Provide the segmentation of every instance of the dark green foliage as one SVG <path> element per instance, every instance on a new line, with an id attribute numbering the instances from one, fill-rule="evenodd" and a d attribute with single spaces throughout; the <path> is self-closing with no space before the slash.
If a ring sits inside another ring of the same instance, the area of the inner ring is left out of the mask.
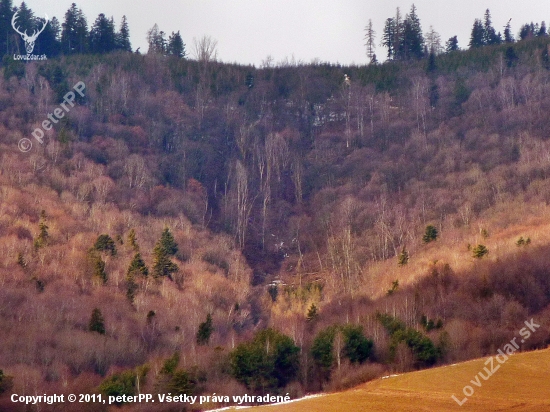
<path id="1" fill-rule="evenodd" d="M 509 46 L 506 50 L 505 57 L 506 63 L 509 68 L 513 67 L 519 59 L 513 47 Z"/>
<path id="2" fill-rule="evenodd" d="M 191 395 L 196 387 L 196 382 L 187 371 L 181 369 L 174 371 L 170 379 L 166 385 L 166 390 L 170 393 L 175 396 L 184 394 Z"/>
<path id="3" fill-rule="evenodd" d="M 117 252 L 116 248 L 116 244 L 110 236 L 106 234 L 101 234 L 97 239 L 93 247 L 93 249 L 99 251 L 110 252 L 111 256 L 115 256 Z"/>
<path id="4" fill-rule="evenodd" d="M 186 56 L 185 45 L 183 41 L 179 31 L 175 33 L 173 32 L 169 37 L 167 47 L 167 54 L 170 55 L 175 56 L 179 58 L 185 58 Z"/>
<path id="5" fill-rule="evenodd" d="M 136 293 L 138 289 L 138 285 L 136 282 L 136 277 L 140 275 L 145 277 L 148 276 L 148 269 L 143 260 L 141 256 L 140 252 L 137 252 L 131 262 L 129 266 L 126 274 L 127 288 L 127 298 L 133 303 Z"/>
<path id="6" fill-rule="evenodd" d="M 175 351 L 174 355 L 173 355 L 164 362 L 163 366 L 160 371 L 161 374 L 165 374 L 170 375 L 174 373 L 179 363 L 180 357 L 179 353 Z"/>
<path id="7" fill-rule="evenodd" d="M 374 344 L 372 340 L 368 339 L 364 336 L 362 326 L 347 325 L 341 330 L 344 338 L 344 342 L 343 355 L 349 359 L 351 363 L 363 363 L 370 357 Z"/>
<path id="8" fill-rule="evenodd" d="M 49 236 L 48 230 L 49 228 L 46 223 L 47 218 L 44 210 L 41 211 L 41 212 L 39 224 L 39 234 L 37 238 L 35 240 L 34 245 L 35 249 L 41 248 L 42 247 L 46 245 L 48 240 Z"/>
<path id="9" fill-rule="evenodd" d="M 116 35 L 116 48 L 124 51 L 131 52 L 132 50 L 130 40 L 129 28 L 125 14 L 122 19 L 119 32 Z"/>
<path id="10" fill-rule="evenodd" d="M 317 319 L 318 315 L 319 316 L 317 307 L 316 306 L 314 303 L 312 303 L 308 310 L 306 317 L 307 322 L 311 322 Z"/>
<path id="11" fill-rule="evenodd" d="M 422 315 L 420 322 L 420 323 L 424 328 L 427 332 L 429 332 L 434 329 L 439 329 L 443 327 L 443 322 L 440 318 L 435 323 L 433 319 L 429 319 L 425 316 L 427 315 Z"/>
<path id="12" fill-rule="evenodd" d="M 392 282 L 392 285 L 390 289 L 388 290 L 387 291 L 387 295 L 391 295 L 398 290 L 399 286 L 399 282 L 396 278 L 396 280 Z"/>
<path id="13" fill-rule="evenodd" d="M 88 327 L 89 331 L 94 332 L 96 332 L 103 335 L 106 333 L 104 321 L 103 316 L 99 308 L 94 308 L 90 319 Z"/>
<path id="14" fill-rule="evenodd" d="M 214 329 L 213 326 L 212 317 L 210 313 L 207 316 L 206 321 L 199 324 L 199 326 L 196 337 L 196 341 L 199 346 L 207 345 Z"/>
<path id="15" fill-rule="evenodd" d="M 299 368 L 299 354 L 300 350 L 289 337 L 273 329 L 265 329 L 257 333 L 252 341 L 238 345 L 230 354 L 230 362 L 232 374 L 237 380 L 253 391 L 263 392 L 268 391 L 277 391 L 296 378 Z"/>
<path id="16" fill-rule="evenodd" d="M 128 236 L 128 241 L 131 247 L 137 252 L 139 251 L 139 247 L 137 243 L 137 239 L 136 235 L 135 230 L 136 229 L 132 228 L 129 233 Z"/>
<path id="17" fill-rule="evenodd" d="M 436 59 L 435 53 L 433 51 L 429 53 L 428 62 L 426 70 L 428 74 L 434 73 L 437 70 Z"/>
<path id="18" fill-rule="evenodd" d="M 191 395 L 194 391 L 199 381 L 206 380 L 199 375 L 197 370 L 193 370 L 190 372 L 183 369 L 177 369 L 179 362 L 179 353 L 175 352 L 174 355 L 166 360 L 160 372 L 159 380 L 157 384 L 158 389 L 164 392 L 170 393 L 173 395 L 180 395 L 184 394 Z"/>
<path id="19" fill-rule="evenodd" d="M 525 240 L 522 235 L 516 242 L 516 244 L 518 247 L 523 246 L 528 246 L 531 242 L 530 236 L 529 238 L 528 236 Z"/>
<path id="20" fill-rule="evenodd" d="M 334 353 L 334 347 L 333 343 L 336 335 L 337 329 L 335 326 L 331 326 L 320 331 L 313 341 L 311 348 L 311 354 L 315 363 L 322 371 L 327 372 L 332 366 L 335 360 Z"/>
<path id="21" fill-rule="evenodd" d="M 504 34 L 504 42 L 507 43 L 514 43 L 515 40 L 511 30 L 510 19 L 507 23 L 505 27 Z"/>
<path id="22" fill-rule="evenodd" d="M 483 244 L 478 244 L 472 249 L 472 253 L 474 258 L 481 258 L 489 253 L 489 251 L 486 246 L 482 245 Z"/>
<path id="23" fill-rule="evenodd" d="M 163 250 L 167 255 L 171 256 L 175 255 L 178 251 L 178 246 L 174 239 L 173 235 L 168 228 L 165 228 L 162 233 L 161 237 L 158 243 Z"/>
<path id="24" fill-rule="evenodd" d="M 470 40 L 469 44 L 470 48 L 476 48 L 481 47 L 485 45 L 485 33 L 483 24 L 480 19 L 475 19 L 471 34 Z"/>
<path id="25" fill-rule="evenodd" d="M 171 278 L 172 274 L 179 270 L 178 266 L 170 260 L 170 257 L 177 253 L 178 247 L 171 233 L 168 228 L 165 228 L 153 251 L 154 260 L 153 265 L 153 274 L 155 278 L 166 277 Z"/>
<path id="26" fill-rule="evenodd" d="M 377 318 L 389 333 L 390 337 L 390 356 L 394 356 L 399 343 L 405 343 L 411 350 L 415 359 L 417 366 L 425 366 L 434 364 L 441 355 L 438 349 L 429 338 L 425 336 L 420 332 L 413 328 L 409 328 L 401 321 L 387 314 L 378 313 Z"/>
<path id="27" fill-rule="evenodd" d="M 422 239 L 424 243 L 428 243 L 436 240 L 438 236 L 438 232 L 435 226 L 431 225 L 428 225 L 425 230 L 425 232 Z"/>
<path id="28" fill-rule="evenodd" d="M 102 259 L 100 255 L 96 251 L 92 249 L 88 254 L 88 260 L 91 267 L 92 275 L 97 278 L 101 280 L 105 284 L 108 278 L 107 274 L 105 270 L 105 263 Z"/>
<path id="29" fill-rule="evenodd" d="M 402 250 L 398 256 L 398 265 L 403 266 L 407 264 L 409 260 L 409 254 L 407 250 L 403 246 Z"/>
<path id="30" fill-rule="evenodd" d="M 111 396 L 116 397 L 125 395 L 128 396 L 133 396 L 137 394 L 138 385 L 144 383 L 149 369 L 147 365 L 143 365 L 133 370 L 129 370 L 114 374 L 104 380 L 98 387 L 98 391 L 107 397 Z M 125 402 L 115 402 L 118 407 Z"/>
<path id="31" fill-rule="evenodd" d="M 117 46 L 116 42 L 115 27 L 114 22 L 112 18 L 108 19 L 103 13 L 99 14 L 90 31 L 89 38 L 90 52 L 99 54 L 108 53 L 114 50 Z"/>
<path id="32" fill-rule="evenodd" d="M 457 36 L 455 35 L 447 40 L 445 48 L 445 52 L 448 53 L 459 50 L 458 41 Z"/>
<path id="33" fill-rule="evenodd" d="M 12 40 L 13 29 L 11 25 L 11 20 L 14 12 L 13 9 L 12 0 L 0 0 L 0 49 L 1 53 L 8 55 L 12 52 L 15 52 L 11 46 Z"/>
<path id="34" fill-rule="evenodd" d="M 133 275 L 134 276 L 141 275 L 145 277 L 148 276 L 148 269 L 142 257 L 140 252 L 137 252 L 131 262 L 128 268 L 127 272 L 127 276 Z"/>
<path id="35" fill-rule="evenodd" d="M 86 53 L 88 50 L 88 34 L 87 21 L 81 9 L 78 9 L 75 3 L 73 3 L 65 15 L 65 19 L 62 25 L 61 40 L 61 48 L 64 54 Z"/>

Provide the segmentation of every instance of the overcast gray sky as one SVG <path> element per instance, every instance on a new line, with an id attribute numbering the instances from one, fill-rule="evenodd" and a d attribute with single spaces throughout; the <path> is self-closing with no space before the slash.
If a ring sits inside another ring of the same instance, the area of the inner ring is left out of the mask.
<path id="1" fill-rule="evenodd" d="M 222 61 L 259 65 L 270 54 L 276 62 L 293 56 L 297 61 L 310 62 L 314 57 L 327 62 L 346 64 L 367 62 L 364 44 L 364 29 L 369 19 L 372 19 L 379 43 L 385 19 L 393 16 L 398 6 L 404 16 L 410 9 L 412 1 L 393 0 L 177 0 L 80 0 L 75 3 L 84 11 L 90 27 L 99 13 L 114 17 L 117 28 L 123 15 L 127 15 L 133 48 L 141 47 L 141 52 L 146 52 L 147 44 L 145 39 L 147 30 L 157 23 L 162 31 L 170 33 L 179 29 L 189 53 L 193 38 L 209 35 L 218 40 L 218 56 Z M 456 34 L 461 48 L 467 47 L 471 28 L 475 18 L 482 18 L 486 9 L 490 8 L 494 27 L 500 32 L 511 17 L 513 31 L 516 36 L 521 25 L 527 22 L 550 20 L 549 3 L 541 0 L 534 0 L 521 2 L 509 0 L 416 0 L 415 4 L 425 33 L 431 24 L 441 36 L 443 41 Z M 36 15 L 56 16 L 62 23 L 66 10 L 71 6 L 72 0 L 26 0 Z M 385 54 L 384 48 L 377 46 L 377 55 L 382 58 Z"/>

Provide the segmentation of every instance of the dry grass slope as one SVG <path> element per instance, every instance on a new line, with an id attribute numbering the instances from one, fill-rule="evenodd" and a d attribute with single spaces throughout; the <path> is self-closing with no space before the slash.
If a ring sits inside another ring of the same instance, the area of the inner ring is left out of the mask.
<path id="1" fill-rule="evenodd" d="M 537 412 L 550 411 L 550 381 L 547 376 L 550 365 L 550 349 L 512 355 L 487 381 L 480 379 L 481 387 L 476 387 L 469 382 L 485 367 L 486 358 L 479 359 L 459 364 L 409 373 L 385 379 L 378 379 L 351 390 L 283 405 L 258 407 L 254 409 L 281 412 L 306 412 L 390 411 L 394 412 L 417 411 L 444 412 L 450 411 L 473 412 L 504 411 L 525 412 L 530 411 Z M 450 397 L 454 394 L 461 401 L 464 397 L 461 389 L 466 385 L 473 386 L 476 391 L 461 407 Z"/>

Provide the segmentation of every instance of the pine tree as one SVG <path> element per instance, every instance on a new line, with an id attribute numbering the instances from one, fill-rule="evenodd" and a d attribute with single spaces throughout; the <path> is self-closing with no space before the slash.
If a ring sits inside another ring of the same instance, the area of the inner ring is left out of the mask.
<path id="1" fill-rule="evenodd" d="M 476 258 L 481 258 L 489 253 L 489 250 L 484 245 L 480 244 L 479 244 L 472 249 L 473 257 Z"/>
<path id="2" fill-rule="evenodd" d="M 507 22 L 507 23 L 505 27 L 504 34 L 504 41 L 507 43 L 514 43 L 515 40 L 513 35 L 512 32 L 510 23 L 511 19 Z"/>
<path id="3" fill-rule="evenodd" d="M 75 3 L 73 3 L 65 15 L 65 19 L 62 25 L 61 42 L 61 48 L 64 54 L 85 53 L 88 51 L 88 30 L 87 21 L 81 9 L 78 9 Z"/>
<path id="4" fill-rule="evenodd" d="M 164 276 L 171 278 L 172 273 L 178 272 L 178 266 L 171 261 L 169 257 L 176 254 L 178 250 L 177 244 L 168 228 L 165 228 L 153 251 L 154 258 L 153 267 L 153 274 L 156 279 Z"/>
<path id="5" fill-rule="evenodd" d="M 438 236 L 438 232 L 434 225 L 428 225 L 425 230 L 425 234 L 423 236 L 423 241 L 424 243 L 428 243 L 436 240 Z"/>
<path id="6" fill-rule="evenodd" d="M 197 333 L 196 337 L 196 341 L 199 346 L 203 346 L 208 344 L 213 330 L 212 318 L 210 312 L 207 315 L 206 321 L 200 324 Z"/>
<path id="7" fill-rule="evenodd" d="M 424 38 L 422 32 L 420 21 L 416 13 L 416 6 L 413 4 L 409 13 L 406 17 L 403 23 L 403 32 L 400 47 L 400 54 L 402 59 L 406 60 L 415 58 L 418 59 L 422 58 L 424 54 Z"/>
<path id="8" fill-rule="evenodd" d="M 46 210 L 42 210 L 40 215 L 39 228 L 39 234 L 34 243 L 35 249 L 37 249 L 46 245 L 48 240 L 49 236 L 48 230 L 49 228 L 46 223 L 47 217 L 45 211 Z"/>
<path id="9" fill-rule="evenodd" d="M 95 254 L 92 256 L 93 268 L 93 275 L 102 281 L 104 285 L 107 281 L 107 274 L 105 270 L 105 263 L 101 258 L 99 255 Z"/>
<path id="10" fill-rule="evenodd" d="M 90 52 L 100 54 L 108 53 L 116 49 L 116 42 L 115 27 L 113 19 L 108 19 L 103 13 L 99 14 L 90 31 L 89 38 Z"/>
<path id="11" fill-rule="evenodd" d="M 470 40 L 469 44 L 470 48 L 476 48 L 481 47 L 485 45 L 485 30 L 483 24 L 480 19 L 475 19 L 471 34 Z"/>
<path id="12" fill-rule="evenodd" d="M 148 269 L 142 257 L 140 252 L 137 252 L 134 256 L 133 260 L 131 262 L 127 271 L 127 273 L 131 273 L 134 275 L 141 275 L 145 277 L 148 276 Z"/>
<path id="13" fill-rule="evenodd" d="M 128 242 L 133 249 L 133 250 L 137 252 L 139 251 L 139 247 L 137 243 L 137 239 L 136 235 L 135 230 L 136 229 L 132 228 L 129 233 L 128 236 Z"/>
<path id="14" fill-rule="evenodd" d="M 448 53 L 459 50 L 458 41 L 457 36 L 455 35 L 447 40 L 445 49 L 446 53 Z"/>
<path id="15" fill-rule="evenodd" d="M 98 308 L 94 308 L 90 319 L 88 327 L 89 331 L 94 332 L 96 332 L 100 334 L 105 335 L 106 332 L 105 327 L 104 320 L 103 316 L 101 312 Z"/>
<path id="16" fill-rule="evenodd" d="M 491 17 L 489 9 L 487 9 L 484 16 L 483 35 L 484 33 L 484 45 L 491 45 L 500 44 L 502 40 L 500 36 L 496 32 L 492 24 Z"/>
<path id="17" fill-rule="evenodd" d="M 98 251 L 103 251 L 110 252 L 111 256 L 115 256 L 117 254 L 116 245 L 112 238 L 108 235 L 107 234 L 103 234 L 99 236 L 98 237 L 93 248 Z"/>
<path id="18" fill-rule="evenodd" d="M 116 48 L 125 51 L 132 52 L 130 40 L 129 25 L 128 25 L 126 16 L 124 15 L 121 22 L 119 31 L 116 35 Z"/>
<path id="19" fill-rule="evenodd" d="M 174 32 L 169 36 L 167 48 L 167 54 L 170 55 L 175 56 L 179 58 L 185 58 L 186 56 L 185 45 L 182 39 L 179 31 L 175 33 Z"/>
<path id="20" fill-rule="evenodd" d="M 317 319 L 318 315 L 318 310 L 315 304 L 313 302 L 308 310 L 306 317 L 307 322 L 311 322 Z"/>
<path id="21" fill-rule="evenodd" d="M 0 3 L 0 54 L 10 54 L 10 40 L 13 36 L 14 32 L 11 24 L 11 20 L 14 13 L 13 9 L 12 0 L 1 0 Z"/>

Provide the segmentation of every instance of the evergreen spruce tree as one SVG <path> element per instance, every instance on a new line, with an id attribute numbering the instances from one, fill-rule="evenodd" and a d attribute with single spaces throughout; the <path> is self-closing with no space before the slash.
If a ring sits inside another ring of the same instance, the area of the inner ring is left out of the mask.
<path id="1" fill-rule="evenodd" d="M 96 308 L 94 308 L 90 319 L 88 327 L 89 331 L 98 333 L 104 335 L 106 332 L 105 328 L 104 319 L 100 309 Z"/>
<path id="2" fill-rule="evenodd" d="M 470 48 L 476 48 L 481 47 L 485 45 L 485 32 L 483 24 L 480 19 L 475 19 L 471 34 L 470 40 L 469 44 Z"/>
<path id="3" fill-rule="evenodd" d="M 110 252 L 111 256 L 115 256 L 117 254 L 116 245 L 112 238 L 109 235 L 105 234 L 101 234 L 97 239 L 95 243 L 93 248 L 98 251 L 101 251 Z"/>
<path id="4" fill-rule="evenodd" d="M 1 0 L 0 3 L 0 54 L 2 55 L 11 54 L 10 43 L 11 39 L 14 38 L 14 32 L 11 23 L 12 18 L 14 13 L 13 9 L 12 0 Z"/>
<path id="5" fill-rule="evenodd" d="M 481 258 L 489 253 L 489 251 L 485 245 L 479 244 L 472 249 L 473 257 L 476 258 Z"/>
<path id="6" fill-rule="evenodd" d="M 398 256 L 398 264 L 401 266 L 403 266 L 407 264 L 409 260 L 409 254 L 407 250 L 406 250 L 404 246 L 401 252 Z"/>
<path id="7" fill-rule="evenodd" d="M 185 45 L 183 41 L 179 31 L 175 33 L 174 32 L 169 36 L 167 48 L 167 54 L 170 55 L 175 56 L 179 58 L 185 58 L 186 56 Z"/>
<path id="8" fill-rule="evenodd" d="M 141 275 L 145 277 L 148 276 L 148 269 L 142 257 L 140 252 L 137 252 L 131 262 L 127 271 L 127 273 L 130 273 L 136 276 Z"/>
<path id="9" fill-rule="evenodd" d="M 424 243 L 428 243 L 436 240 L 438 236 L 438 232 L 434 225 L 428 225 L 425 230 L 425 234 L 423 236 L 423 241 Z"/>
<path id="10" fill-rule="evenodd" d="M 206 321 L 200 324 L 197 333 L 196 337 L 196 341 L 199 346 L 203 346 L 208 344 L 210 338 L 213 331 L 213 327 L 211 314 L 209 313 L 207 316 Z"/>
<path id="11" fill-rule="evenodd" d="M 116 49 L 116 42 L 115 27 L 113 19 L 108 19 L 103 13 L 99 14 L 90 31 L 89 38 L 90 52 L 100 54 L 108 53 Z"/>
<path id="12" fill-rule="evenodd" d="M 39 234 L 34 243 L 35 249 L 37 249 L 46 245 L 48 240 L 49 236 L 48 230 L 49 228 L 46 223 L 47 217 L 45 211 L 46 210 L 42 210 L 40 215 L 39 228 Z"/>
<path id="13" fill-rule="evenodd" d="M 485 13 L 484 18 L 483 30 L 484 42 L 483 40 L 484 45 L 491 45 L 500 44 L 502 40 L 499 34 L 497 35 L 496 31 L 492 25 L 491 16 L 488 8 Z"/>
<path id="14" fill-rule="evenodd" d="M 170 257 L 176 254 L 178 250 L 177 244 L 168 228 L 165 228 L 153 251 L 154 260 L 153 265 L 153 274 L 155 278 L 165 277 L 171 278 L 172 273 L 174 273 L 179 269 L 178 266 L 171 261 Z"/>
<path id="15" fill-rule="evenodd" d="M 449 38 L 446 43 L 445 52 L 448 53 L 459 50 L 458 41 L 457 36 L 452 36 L 454 37 Z"/>
<path id="16" fill-rule="evenodd" d="M 317 319 L 318 315 L 318 310 L 315 304 L 313 302 L 308 310 L 306 317 L 307 322 L 311 322 Z"/>
<path id="17" fill-rule="evenodd" d="M 130 40 L 129 25 L 128 25 L 126 16 L 124 15 L 121 22 L 119 31 L 116 35 L 116 48 L 125 51 L 132 52 Z"/>
<path id="18" fill-rule="evenodd" d="M 507 22 L 507 23 L 505 27 L 504 34 L 504 41 L 507 43 L 514 43 L 514 36 L 513 36 L 510 23 L 511 19 Z"/>
<path id="19" fill-rule="evenodd" d="M 409 13 L 406 17 L 403 23 L 403 32 L 400 46 L 401 52 L 400 54 L 402 59 L 407 60 L 415 58 L 420 60 L 424 55 L 424 38 L 422 32 L 420 21 L 416 13 L 416 6 L 413 4 Z"/>
<path id="20" fill-rule="evenodd" d="M 73 3 L 65 15 L 65 19 L 62 25 L 61 42 L 61 48 L 64 54 L 86 53 L 88 50 L 88 30 L 87 21 L 81 9 L 78 9 L 75 3 Z"/>
<path id="21" fill-rule="evenodd" d="M 137 239 L 136 235 L 135 230 L 136 229 L 132 228 L 129 233 L 128 236 L 128 242 L 133 249 L 137 252 L 139 251 L 139 247 L 137 243 Z"/>
<path id="22" fill-rule="evenodd" d="M 105 270 L 105 263 L 98 254 L 93 254 L 92 260 L 93 264 L 93 275 L 102 281 L 104 285 L 107 281 L 107 274 Z"/>

